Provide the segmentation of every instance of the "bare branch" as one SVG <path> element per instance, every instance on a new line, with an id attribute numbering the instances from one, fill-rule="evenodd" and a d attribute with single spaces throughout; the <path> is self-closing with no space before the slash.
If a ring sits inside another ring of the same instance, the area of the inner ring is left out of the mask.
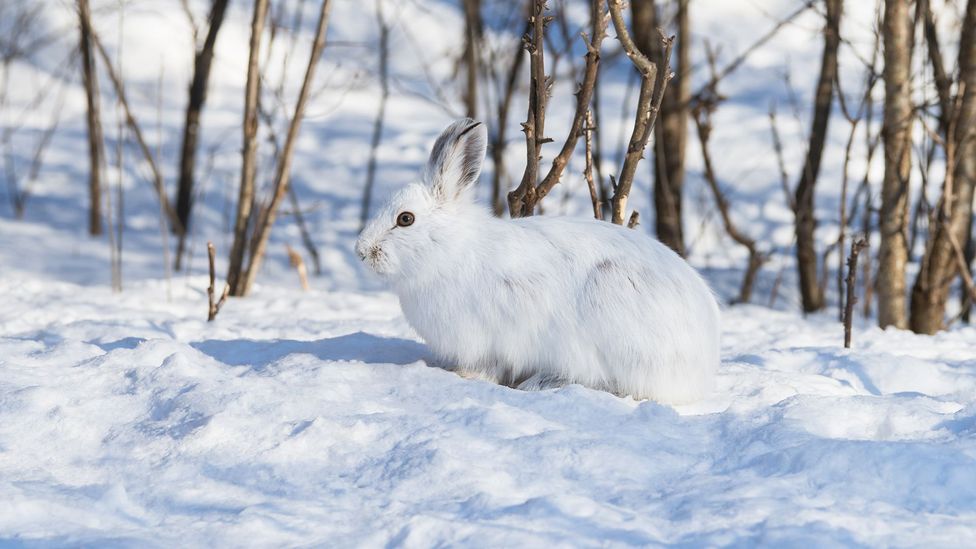
<path id="1" fill-rule="evenodd" d="M 247 290 L 243 269 L 245 253 L 247 248 L 248 230 L 251 221 L 256 173 L 257 152 L 258 106 L 260 90 L 259 53 L 268 11 L 268 0 L 255 0 L 252 19 L 246 87 L 243 129 L 243 159 L 237 211 L 235 221 L 233 245 L 230 253 L 227 280 L 233 296 L 243 296 Z"/>
<path id="2" fill-rule="evenodd" d="M 88 0 L 76 0 L 80 22 L 80 49 L 82 56 L 82 67 L 83 81 L 86 92 L 86 126 L 89 149 L 89 234 L 94 236 L 102 234 L 101 193 L 101 168 L 104 161 L 104 143 L 101 126 L 99 92 L 95 61 L 91 51 L 90 10 Z"/>
<path id="3" fill-rule="evenodd" d="M 529 20 L 531 27 L 531 37 L 528 33 L 522 39 L 529 54 L 530 70 L 529 103 L 526 121 L 522 125 L 526 143 L 526 166 L 519 186 L 508 195 L 509 209 L 511 217 L 520 217 L 532 214 L 536 203 L 535 192 L 542 146 L 544 142 L 544 132 L 545 110 L 548 93 L 549 81 L 545 74 L 544 55 L 544 36 L 546 19 L 544 15 L 546 4 L 545 0 L 533 0 Z"/>
<path id="4" fill-rule="evenodd" d="M 793 192 L 790 188 L 789 177 L 786 167 L 784 158 L 782 142 L 778 131 L 775 107 L 770 104 L 769 117 L 772 140 L 774 151 L 776 155 L 779 169 L 782 188 L 786 198 L 786 202 L 792 211 L 795 211 L 796 206 Z"/>
<path id="5" fill-rule="evenodd" d="M 194 68 L 190 84 L 183 129 L 176 197 L 176 212 L 184 228 L 189 229 L 193 201 L 195 172 L 199 134 L 201 112 L 206 101 L 207 90 L 217 36 L 224 20 L 228 0 L 216 0 L 212 2 L 207 33 L 203 45 L 196 49 L 198 29 L 189 8 L 183 0 L 184 7 L 193 28 L 195 49 L 194 58 Z M 180 271 L 188 231 L 184 230 L 179 235 L 174 268 Z"/>
<path id="6" fill-rule="evenodd" d="M 610 16 L 614 27 L 624 52 L 645 79 L 654 80 L 657 72 L 657 65 L 645 56 L 640 50 L 634 42 L 626 26 L 622 12 L 623 2 L 619 0 L 608 0 Z"/>
<path id="7" fill-rule="evenodd" d="M 545 105 L 552 83 L 551 78 L 544 76 L 544 61 L 542 53 L 545 24 L 549 18 L 544 16 L 545 0 L 536 0 L 533 5 L 533 15 L 530 21 L 533 28 L 532 40 L 528 44 L 532 77 L 528 117 L 522 128 L 526 132 L 527 152 L 527 165 L 520 186 L 509 194 L 509 208 L 511 217 L 529 216 L 533 214 L 536 206 L 552 189 L 559 181 L 576 147 L 579 137 L 583 134 L 588 110 L 591 103 L 599 69 L 600 47 L 605 36 L 608 23 L 607 17 L 599 0 L 593 0 L 594 4 L 592 27 L 592 37 L 583 36 L 587 46 L 583 80 L 576 94 L 577 104 L 571 128 L 560 151 L 553 160 L 550 169 L 539 183 L 535 183 L 537 176 L 542 144 L 553 141 L 543 137 Z"/>
<path id="8" fill-rule="evenodd" d="M 536 193 L 536 201 L 543 199 L 560 179 L 563 172 L 568 163 L 577 144 L 579 137 L 583 132 L 589 107 L 592 100 L 594 86 L 597 78 L 600 59 L 600 47 L 606 34 L 607 24 L 607 16 L 600 9 L 593 25 L 593 37 L 586 43 L 587 49 L 583 80 L 577 93 L 577 104 L 571 129 L 558 155 L 553 159 L 551 168 L 537 188 Z M 584 32 L 583 39 L 588 38 Z"/>
<path id="9" fill-rule="evenodd" d="M 209 304 L 208 311 L 208 322 L 213 321 L 221 308 L 225 302 L 230 290 L 229 285 L 225 284 L 219 300 L 215 302 L 215 248 L 212 242 L 208 242 L 207 245 L 209 264 L 209 279 L 210 283 L 207 291 Z"/>
<path id="10" fill-rule="evenodd" d="M 640 224 L 639 213 L 636 209 L 631 214 L 631 215 L 626 226 L 630 229 L 636 228 Z"/>
<path id="11" fill-rule="evenodd" d="M 860 253 L 867 245 L 865 238 L 859 238 L 852 242 L 850 252 L 847 261 L 848 271 L 846 279 L 847 290 L 847 294 L 843 317 L 844 333 L 844 347 L 849 349 L 851 345 L 852 329 L 853 309 L 857 301 L 855 287 L 858 257 Z"/>
<path id="12" fill-rule="evenodd" d="M 746 303 L 750 301 L 752 290 L 758 271 L 768 258 L 767 254 L 760 252 L 755 240 L 741 232 L 731 219 L 728 200 L 720 188 L 714 170 L 709 149 L 709 140 L 711 129 L 711 114 L 715 107 L 715 103 L 699 104 L 693 111 L 693 116 L 696 126 L 703 158 L 705 179 L 711 190 L 727 233 L 734 241 L 747 249 L 749 257 L 747 266 L 740 289 L 739 295 L 734 303 Z"/>
<path id="13" fill-rule="evenodd" d="M 672 75 L 669 63 L 675 37 L 667 37 L 659 30 L 663 53 L 661 61 L 664 65 L 663 70 L 658 70 L 656 63 L 650 61 L 637 48 L 630 36 L 623 19 L 621 0 L 609 0 L 610 16 L 620 41 L 627 55 L 641 75 L 642 80 L 633 130 L 611 203 L 612 207 L 612 223 L 623 224 L 626 206 L 636 169 L 651 136 L 664 94 Z"/>
<path id="14" fill-rule="evenodd" d="M 311 53 L 306 71 L 286 137 L 282 153 L 277 165 L 274 190 L 270 203 L 259 215 L 252 241 L 250 258 L 241 295 L 246 294 L 255 280 L 266 250 L 271 228 L 276 218 L 278 206 L 283 198 L 289 184 L 290 172 L 295 143 L 303 117 L 315 71 L 324 48 L 331 0 L 323 0 Z"/>

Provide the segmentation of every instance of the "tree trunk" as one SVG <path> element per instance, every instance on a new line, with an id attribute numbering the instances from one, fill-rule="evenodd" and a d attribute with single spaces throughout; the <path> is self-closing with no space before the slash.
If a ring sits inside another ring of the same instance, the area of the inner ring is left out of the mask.
<path id="1" fill-rule="evenodd" d="M 906 0 L 886 0 L 883 21 L 885 98 L 883 137 L 884 142 L 885 166 L 879 220 L 881 240 L 878 258 L 877 292 L 878 304 L 878 322 L 882 328 L 890 326 L 907 328 L 905 270 L 908 254 L 906 228 L 908 213 L 909 181 L 911 165 L 911 125 L 913 108 L 911 98 L 911 63 L 913 40 L 912 21 Z"/>
<path id="2" fill-rule="evenodd" d="M 99 92 L 92 46 L 90 19 L 90 9 L 88 0 L 78 0 L 77 4 L 80 18 L 80 48 L 82 60 L 83 81 L 86 93 L 87 107 L 87 133 L 89 148 L 89 234 L 95 236 L 102 234 L 101 195 L 101 173 L 102 161 L 104 157 L 102 129 L 100 120 L 99 97 Z"/>
<path id="3" fill-rule="evenodd" d="M 619 173 L 611 200 L 611 223 L 622 225 L 627 217 L 627 203 L 637 166 L 643 156 L 656 122 L 671 76 L 670 58 L 673 50 L 674 37 L 666 37 L 662 31 L 658 30 L 658 35 L 663 51 L 659 59 L 653 61 L 644 54 L 630 36 L 622 14 L 621 0 L 609 0 L 610 15 L 619 40 L 627 56 L 641 75 L 641 84 L 633 128 L 622 166 Z M 637 213 L 635 210 L 630 216 L 631 222 L 628 226 L 635 227 Z M 643 24 L 639 21 L 635 21 L 635 27 Z"/>
<path id="4" fill-rule="evenodd" d="M 837 76 L 837 54 L 840 41 L 839 31 L 842 8 L 842 0 L 826 0 L 826 24 L 824 30 L 824 44 L 819 79 L 815 94 L 813 118 L 807 153 L 795 193 L 795 224 L 797 263 L 803 310 L 809 312 L 820 310 L 825 306 L 823 288 L 818 279 L 818 258 L 815 246 L 815 236 L 816 220 L 814 210 L 814 195 L 830 117 L 833 95 L 833 85 Z"/>
<path id="5" fill-rule="evenodd" d="M 179 238 L 177 252 L 175 256 L 175 269 L 180 271 L 186 238 L 188 233 L 193 199 L 195 165 L 199 132 L 200 115 L 205 102 L 209 77 L 217 35 L 224 19 L 228 0 L 213 0 L 209 17 L 209 28 L 204 43 L 195 56 L 194 70 L 189 90 L 189 97 L 186 110 L 180 161 L 176 208 L 176 212 L 183 228 Z"/>
<path id="6" fill-rule="evenodd" d="M 976 122 L 976 31 L 976 0 L 969 0 L 960 38 L 959 61 L 960 87 L 963 93 L 957 112 L 952 106 L 942 117 L 952 134 L 943 136 L 948 146 L 954 149 L 946 155 L 951 159 L 939 211 L 934 214 L 937 221 L 930 234 L 930 241 L 922 260 L 920 270 L 912 289 L 910 327 L 917 333 L 932 334 L 944 328 L 945 309 L 952 282 L 959 273 L 959 265 L 954 252 L 952 239 L 961 247 L 965 247 L 969 239 L 974 189 L 976 185 L 976 140 L 971 136 Z"/>
<path id="7" fill-rule="evenodd" d="M 685 252 L 682 222 L 682 192 L 684 177 L 684 163 L 691 92 L 691 80 L 689 76 L 691 35 L 687 0 L 677 0 L 677 29 L 676 62 L 673 68 L 675 74 L 665 93 L 659 115 L 659 124 L 655 126 L 654 169 L 654 199 L 656 232 L 658 239 L 683 256 Z M 635 41 L 644 53 L 654 62 L 660 62 L 663 51 L 660 38 L 657 32 L 658 22 L 654 0 L 635 0 L 631 5 L 634 27 Z"/>
<path id="8" fill-rule="evenodd" d="M 325 45 L 331 4 L 331 0 L 323 0 L 320 10 L 314 41 L 300 91 L 296 103 L 294 112 L 287 131 L 284 145 L 276 166 L 273 191 L 270 202 L 259 214 L 250 241 L 250 255 L 247 268 L 238 284 L 240 293 L 235 295 L 246 295 L 250 290 L 256 278 L 266 252 L 271 230 L 274 224 L 279 206 L 290 184 L 291 166 L 294 150 L 315 75 Z"/>
<path id="9" fill-rule="evenodd" d="M 481 16 L 481 0 L 462 0 L 465 19 L 465 34 L 463 60 L 465 67 L 465 87 L 463 96 L 466 112 L 466 116 L 473 119 L 477 119 L 479 53 L 483 28 Z"/>
<path id="10" fill-rule="evenodd" d="M 245 107 L 243 125 L 243 159 L 237 211 L 235 220 L 234 237 L 229 259 L 227 282 L 232 296 L 242 296 L 245 292 L 245 279 L 243 271 L 244 259 L 247 246 L 252 207 L 253 207 L 257 157 L 258 101 L 260 85 L 259 62 L 260 47 L 268 10 L 268 0 L 255 0 L 252 21 L 245 98 Z"/>

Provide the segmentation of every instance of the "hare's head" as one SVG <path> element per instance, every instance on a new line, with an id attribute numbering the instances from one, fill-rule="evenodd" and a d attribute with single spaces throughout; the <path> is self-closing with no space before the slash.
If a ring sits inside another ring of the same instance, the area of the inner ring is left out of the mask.
<path id="1" fill-rule="evenodd" d="M 472 188 L 480 173 L 486 150 L 487 134 L 484 124 L 466 118 L 451 124 L 436 140 L 424 171 L 423 182 L 410 184 L 395 195 L 364 228 L 356 244 L 356 254 L 377 273 L 386 277 L 408 276 L 430 270 L 429 266 L 445 250 L 458 243 L 460 238 L 475 221 L 471 216 L 478 217 L 473 207 Z"/>

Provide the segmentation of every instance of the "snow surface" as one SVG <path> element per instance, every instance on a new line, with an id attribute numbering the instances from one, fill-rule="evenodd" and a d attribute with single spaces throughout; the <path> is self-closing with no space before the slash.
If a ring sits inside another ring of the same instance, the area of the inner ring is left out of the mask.
<path id="1" fill-rule="evenodd" d="M 215 323 L 204 322 L 204 277 L 194 277 L 167 302 L 162 281 L 146 282 L 115 296 L 108 289 L 7 275 L 0 284 L 0 537 L 90 544 L 349 545 L 526 545 L 785 544 L 952 545 L 976 540 L 976 362 L 971 354 L 976 328 L 961 329 L 930 339 L 896 331 L 858 330 L 856 351 L 839 350 L 837 323 L 822 317 L 806 320 L 762 307 L 742 306 L 727 310 L 719 387 L 707 401 L 676 409 L 573 386 L 541 392 L 523 392 L 457 376 L 425 364 L 426 348 L 409 330 L 390 294 L 263 289 L 250 299 L 231 301 Z"/>
<path id="2" fill-rule="evenodd" d="M 123 293 L 110 291 L 107 241 L 85 236 L 84 102 L 76 75 L 68 90 L 64 115 L 22 221 L 0 205 L 0 545 L 185 546 L 465 546 L 780 545 L 976 546 L 976 328 L 961 326 L 932 337 L 875 328 L 871 319 L 857 319 L 853 350 L 845 351 L 834 311 L 800 317 L 790 255 L 791 215 L 783 202 L 765 118 L 770 101 L 779 101 L 788 163 L 794 173 L 803 152 L 803 120 L 791 121 L 781 78 L 788 64 L 801 102 L 808 105 L 815 75 L 818 16 L 809 13 L 757 53 L 722 88 L 731 98 L 716 116 L 715 159 L 738 221 L 758 240 L 774 244 L 774 257 L 757 284 L 755 304 L 726 308 L 719 385 L 705 402 L 673 408 L 573 386 L 531 394 L 462 378 L 427 364 L 428 350 L 404 322 L 395 298 L 362 268 L 352 252 L 369 132 L 376 105 L 375 52 L 353 42 L 375 39 L 375 25 L 361 2 L 337 2 L 317 100 L 311 106 L 295 160 L 295 183 L 323 258 L 323 274 L 301 293 L 283 246 L 301 248 L 292 216 L 282 216 L 253 296 L 229 301 L 214 323 L 206 323 L 206 240 L 215 241 L 222 276 L 236 179 L 248 5 L 233 3 L 218 45 L 213 87 L 202 127 L 204 148 L 215 158 L 197 207 L 188 272 L 165 278 L 157 206 L 133 150 L 126 154 Z M 380 155 L 377 200 L 417 174 L 431 141 L 452 115 L 418 94 L 432 95 L 417 63 L 425 55 L 436 77 L 448 81 L 454 67 L 440 56 L 457 49 L 460 14 L 452 2 L 397 2 L 390 116 Z M 171 186 L 190 59 L 186 22 L 170 0 L 137 0 L 126 8 L 123 65 L 134 105 L 154 144 L 158 141 Z M 693 142 L 689 151 L 688 210 L 692 259 L 724 299 L 734 296 L 744 258 L 709 215 Z M 728 60 L 797 4 L 703 1 L 694 3 L 702 35 L 712 36 Z M 833 123 L 818 199 L 821 242 L 831 239 L 845 126 Z M 26 105 L 57 66 L 58 54 L 13 64 L 12 105 Z M 588 200 L 576 165 L 550 199 L 553 211 L 586 215 Z M 13 140 L 13 156 L 25 167 L 47 115 L 31 117 Z M 869 3 L 850 4 L 845 33 L 863 51 L 871 18 Z M 44 22 L 74 43 L 71 6 L 52 1 Z M 604 100 L 614 110 L 626 92 L 626 64 L 608 68 Z M 561 83 L 549 112 L 553 136 L 565 131 L 570 85 Z M 105 1 L 99 27 L 111 51 L 119 52 L 115 1 Z M 646 170 L 642 170 L 632 200 L 651 229 Z M 115 139 L 111 92 L 104 82 L 107 139 Z M 856 82 L 859 66 L 846 49 L 841 69 Z M 517 175 L 523 153 L 517 143 L 508 149 L 510 170 Z M 780 270 L 785 274 L 774 306 L 765 306 Z M 159 65 L 165 66 L 161 111 L 156 108 Z M 426 41 L 418 51 L 407 34 Z M 201 17 L 207 2 L 192 3 Z"/>

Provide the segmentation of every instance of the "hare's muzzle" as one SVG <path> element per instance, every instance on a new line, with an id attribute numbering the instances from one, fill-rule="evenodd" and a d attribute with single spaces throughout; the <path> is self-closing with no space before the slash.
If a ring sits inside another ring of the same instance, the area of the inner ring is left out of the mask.
<path id="1" fill-rule="evenodd" d="M 355 253 L 362 261 L 366 261 L 368 256 L 368 250 L 369 246 L 364 243 L 362 239 L 358 239 L 356 243 L 355 248 Z"/>

